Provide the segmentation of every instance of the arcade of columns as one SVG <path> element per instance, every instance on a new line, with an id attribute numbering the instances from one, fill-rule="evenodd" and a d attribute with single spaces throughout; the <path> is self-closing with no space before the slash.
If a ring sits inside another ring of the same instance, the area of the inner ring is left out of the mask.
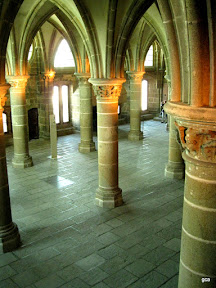
<path id="1" fill-rule="evenodd" d="M 200 1 L 202 5 L 198 7 L 195 0 L 187 0 L 188 13 L 183 25 L 188 25 L 190 57 L 190 71 L 187 67 L 185 48 L 183 41 L 178 46 L 173 22 L 176 21 L 177 31 L 185 38 L 181 15 L 182 11 L 175 0 L 166 1 L 158 0 L 165 27 L 169 46 L 171 87 L 170 99 L 165 108 L 170 117 L 169 150 L 168 162 L 165 169 L 165 176 L 180 179 L 185 176 L 185 187 L 179 280 L 179 288 L 190 288 L 205 287 L 200 279 L 210 277 L 211 282 L 205 284 L 212 288 L 215 287 L 216 275 L 216 159 L 216 129 L 215 108 L 216 104 L 215 75 L 214 68 L 216 64 L 214 47 L 216 31 L 214 16 L 216 11 L 216 5 L 210 0 L 206 1 Z M 116 207 L 123 204 L 122 192 L 118 185 L 118 99 L 124 79 L 120 78 L 95 78 L 86 73 L 82 74 L 77 73 L 81 94 L 81 140 L 78 151 L 86 153 L 95 150 L 92 134 L 91 99 L 91 82 L 97 99 L 98 125 L 98 162 L 99 184 L 96 194 L 96 204 L 102 207 Z M 10 84 L 14 140 L 14 153 L 13 166 L 17 168 L 25 168 L 32 165 L 32 160 L 28 150 L 25 98 L 25 87 L 28 76 L 10 76 L 7 80 Z M 0 229 L 1 249 L 5 252 L 15 249 L 20 243 L 18 228 L 12 221 L 11 214 L 3 129 L 2 115 L 8 84 L 0 84 L 0 167 L 1 171 L 0 186 Z M 130 116 L 131 114 L 129 140 L 139 140 L 143 138 L 140 128 L 140 112 L 141 82 L 144 72 L 136 71 L 127 71 L 130 82 Z M 201 58 L 203 53 L 209 63 L 205 64 Z M 208 57 L 203 46 L 209 47 L 210 52 Z M 169 2 L 176 18 L 173 20 Z M 207 3 L 207 17 L 205 14 L 204 3 Z M 187 78 L 190 78 L 190 87 L 186 86 Z M 205 32 L 209 32 L 210 42 Z M 190 99 L 185 99 L 188 94 Z M 209 28 L 210 32 L 206 28 L 206 24 Z M 206 72 L 208 66 L 210 72 Z M 207 67 L 205 71 L 201 69 Z"/>

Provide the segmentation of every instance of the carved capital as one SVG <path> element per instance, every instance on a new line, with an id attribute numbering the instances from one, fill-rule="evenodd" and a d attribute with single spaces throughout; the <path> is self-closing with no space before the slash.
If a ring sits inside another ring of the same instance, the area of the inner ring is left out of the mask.
<path id="1" fill-rule="evenodd" d="M 43 79 L 46 80 L 50 81 L 51 83 L 53 81 L 55 76 L 56 72 L 52 70 L 48 71 L 44 74 L 44 75 Z"/>
<path id="2" fill-rule="evenodd" d="M 119 85 L 105 85 L 101 86 L 93 86 L 94 91 L 97 98 L 98 100 L 102 99 L 100 100 L 118 99 L 120 96 L 121 90 L 121 86 Z"/>
<path id="3" fill-rule="evenodd" d="M 216 163 L 216 127 L 212 126 L 204 125 L 197 123 L 194 125 L 190 125 L 189 123 L 180 121 L 177 120 L 175 123 L 179 133 L 179 137 L 181 142 L 182 148 L 186 150 L 187 155 L 188 155 L 193 158 L 198 160 L 207 162 Z"/>
<path id="4" fill-rule="evenodd" d="M 89 84 L 88 80 L 90 77 L 91 76 L 90 73 L 74 73 L 74 74 L 77 78 L 79 81 L 79 85 L 90 85 L 90 82 Z"/>
<path id="5" fill-rule="evenodd" d="M 0 110 L 3 110 L 3 108 L 7 99 L 7 97 L 5 96 L 7 92 L 10 87 L 10 84 L 4 83 L 6 84 L 0 84 Z"/>
<path id="6" fill-rule="evenodd" d="M 29 76 L 8 76 L 7 78 L 7 82 L 10 83 L 11 87 L 14 88 L 23 88 L 23 90 L 26 86 L 27 82 L 29 78 Z"/>
<path id="7" fill-rule="evenodd" d="M 93 84 L 93 86 L 94 92 L 97 98 L 97 100 L 105 100 L 118 99 L 120 96 L 122 85 L 123 82 L 125 82 L 125 79 L 120 79 L 115 78 L 117 79 L 89 79 L 89 82 Z"/>
<path id="8" fill-rule="evenodd" d="M 145 72 L 136 72 L 128 71 L 126 72 L 130 80 L 133 81 L 141 82 L 143 78 L 143 76 Z"/>

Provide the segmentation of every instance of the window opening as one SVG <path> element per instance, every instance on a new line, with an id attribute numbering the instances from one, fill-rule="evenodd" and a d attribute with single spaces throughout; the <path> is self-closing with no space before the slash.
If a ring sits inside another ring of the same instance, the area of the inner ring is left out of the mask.
<path id="1" fill-rule="evenodd" d="M 28 54 L 28 62 L 31 58 L 33 53 L 33 43 L 30 47 Z"/>
<path id="2" fill-rule="evenodd" d="M 142 111 L 143 111 L 147 110 L 147 106 L 148 92 L 148 81 L 144 80 L 142 82 L 142 94 L 141 107 Z"/>
<path id="3" fill-rule="evenodd" d="M 59 46 L 56 53 L 54 61 L 54 67 L 74 67 L 75 65 L 74 58 L 73 56 L 70 48 L 67 41 L 64 38 L 59 45 Z"/>
<path id="4" fill-rule="evenodd" d="M 55 120 L 56 124 L 59 124 L 60 123 L 59 106 L 59 88 L 58 86 L 54 86 L 53 91 L 53 112 L 55 116 Z"/>
<path id="5" fill-rule="evenodd" d="M 7 117 L 6 113 L 4 113 L 2 114 L 3 118 L 3 132 L 6 133 L 8 132 L 7 121 Z"/>
<path id="6" fill-rule="evenodd" d="M 62 87 L 62 97 L 63 113 L 63 123 L 68 122 L 69 122 L 69 108 L 68 93 L 68 86 L 64 85 Z"/>
<path id="7" fill-rule="evenodd" d="M 145 68 L 147 66 L 153 66 L 153 45 L 151 45 L 147 53 L 144 64 Z"/>

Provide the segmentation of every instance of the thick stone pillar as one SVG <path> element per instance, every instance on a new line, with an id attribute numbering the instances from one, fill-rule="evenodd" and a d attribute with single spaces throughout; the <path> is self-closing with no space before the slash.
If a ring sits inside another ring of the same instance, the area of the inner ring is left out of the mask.
<path id="1" fill-rule="evenodd" d="M 25 90 L 27 82 L 29 76 L 8 76 L 7 79 L 11 86 L 10 91 L 11 106 L 12 118 L 13 135 L 14 151 L 14 157 L 12 161 L 13 167 L 18 168 L 24 168 L 29 167 L 33 165 L 32 158 L 29 154 L 28 139 L 28 126 L 27 128 L 28 122 L 27 118 L 26 103 Z"/>
<path id="2" fill-rule="evenodd" d="M 216 128 L 214 124 L 209 125 L 209 123 L 181 120 L 177 120 L 177 123 L 182 145 L 185 150 L 183 154 L 186 167 L 185 184 L 182 231 L 181 250 L 179 277 L 179 288 L 196 288 L 207 287 L 211 288 L 216 287 Z"/>
<path id="3" fill-rule="evenodd" d="M 135 141 L 143 139 L 143 133 L 140 129 L 141 125 L 141 101 L 142 85 L 142 81 L 144 73 L 145 72 L 135 72 L 127 71 L 126 73 L 128 74 L 130 81 L 130 131 L 128 137 L 129 140 Z"/>
<path id="4" fill-rule="evenodd" d="M 122 84 L 124 81 L 124 79 L 89 79 L 89 82 L 93 84 L 94 91 L 96 95 L 97 99 L 97 115 L 98 147 L 98 159 L 99 181 L 99 187 L 96 193 L 96 205 L 103 207 L 111 208 L 122 205 L 123 201 L 122 196 L 122 190 L 118 186 L 118 99 L 120 95 Z"/>
<path id="5" fill-rule="evenodd" d="M 12 222 L 11 209 L 9 191 L 8 179 L 7 170 L 6 160 L 5 145 L 3 129 L 3 122 L 2 118 L 3 108 L 6 99 L 5 95 L 10 86 L 10 85 L 6 84 L 4 85 L 0 85 L 0 252 L 8 252 L 13 250 L 20 245 L 20 237 L 18 229 L 16 225 Z"/>
<path id="6" fill-rule="evenodd" d="M 184 179 L 185 169 L 184 161 L 182 157 L 182 153 L 180 145 L 177 140 L 177 130 L 174 122 L 175 122 L 172 116 L 169 116 L 169 147 L 168 162 L 165 168 L 165 176 L 169 178 L 178 179 Z"/>
<path id="7" fill-rule="evenodd" d="M 92 103 L 92 99 L 91 84 L 87 81 L 90 77 L 90 73 L 75 73 L 75 74 L 79 81 L 80 103 L 80 130 L 81 142 L 79 145 L 79 152 L 84 153 L 95 151 L 95 144 L 93 141 L 93 118 Z"/>

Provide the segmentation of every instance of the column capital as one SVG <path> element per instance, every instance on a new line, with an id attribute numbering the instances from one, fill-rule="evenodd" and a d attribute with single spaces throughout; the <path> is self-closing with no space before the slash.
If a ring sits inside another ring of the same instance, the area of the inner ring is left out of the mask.
<path id="1" fill-rule="evenodd" d="M 120 78 L 106 79 L 102 78 L 96 79 L 90 78 L 89 81 L 93 86 L 94 91 L 98 100 L 105 100 L 118 99 L 120 96 L 122 84 L 126 81 L 124 78 Z"/>
<path id="2" fill-rule="evenodd" d="M 141 82 L 143 78 L 143 75 L 146 73 L 143 71 L 139 72 L 135 71 L 126 71 L 127 74 L 129 78 L 129 80 L 136 81 L 137 81 Z"/>
<path id="3" fill-rule="evenodd" d="M 0 110 L 2 110 L 4 106 L 7 99 L 7 97 L 5 97 L 5 96 L 7 92 L 10 87 L 10 84 L 4 83 L 5 84 L 0 84 Z"/>
<path id="4" fill-rule="evenodd" d="M 30 76 L 28 75 L 21 75 L 17 76 L 7 76 L 6 78 L 7 82 L 11 85 L 12 88 L 25 88 L 28 80 Z"/>
<path id="5" fill-rule="evenodd" d="M 46 74 L 45 72 L 43 78 L 44 80 L 53 81 L 55 76 L 56 72 L 52 70 L 49 71 L 46 72 Z"/>
<path id="6" fill-rule="evenodd" d="M 185 151 L 186 155 L 187 155 L 196 160 L 205 162 L 216 163 L 216 125 L 212 125 L 201 121 L 200 122 L 179 120 L 177 119 L 175 123 L 179 133 L 179 136 L 182 147 Z"/>
<path id="7" fill-rule="evenodd" d="M 79 84 L 88 85 L 86 84 L 90 85 L 90 81 L 89 83 L 88 80 L 91 76 L 91 74 L 89 73 L 74 73 L 74 74 L 77 78 L 79 82 Z"/>

